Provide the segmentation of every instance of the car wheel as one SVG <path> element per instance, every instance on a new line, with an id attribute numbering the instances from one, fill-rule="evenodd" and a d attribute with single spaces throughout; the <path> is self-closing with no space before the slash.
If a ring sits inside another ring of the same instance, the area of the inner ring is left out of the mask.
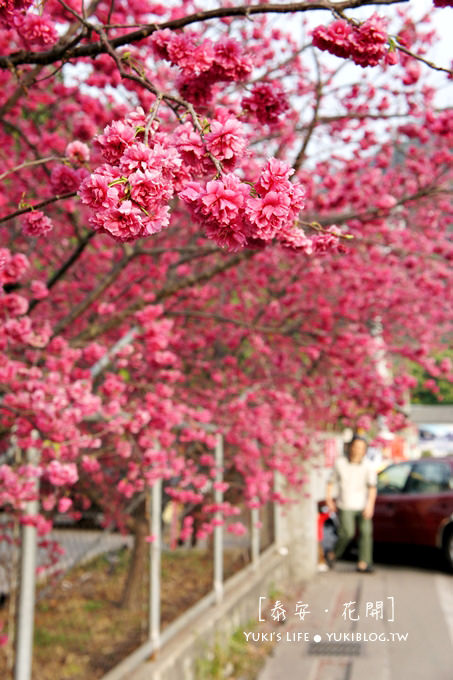
<path id="1" fill-rule="evenodd" d="M 444 556 L 446 560 L 448 568 L 453 572 L 453 528 L 450 528 L 446 533 L 444 540 L 443 547 Z"/>

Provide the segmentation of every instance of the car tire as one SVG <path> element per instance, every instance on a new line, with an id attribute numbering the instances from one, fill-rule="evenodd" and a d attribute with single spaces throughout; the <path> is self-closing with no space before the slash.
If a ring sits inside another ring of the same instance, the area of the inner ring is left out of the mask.
<path id="1" fill-rule="evenodd" d="M 443 544 L 443 553 L 448 567 L 450 571 L 453 571 L 453 527 L 449 527 L 446 532 L 444 537 Z"/>

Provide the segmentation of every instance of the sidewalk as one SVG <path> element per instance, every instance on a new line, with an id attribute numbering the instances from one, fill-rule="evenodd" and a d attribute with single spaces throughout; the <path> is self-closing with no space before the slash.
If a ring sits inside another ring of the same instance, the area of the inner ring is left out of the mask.
<path id="1" fill-rule="evenodd" d="M 273 623 L 274 639 L 278 639 L 272 654 L 259 676 L 258 680 L 381 680 L 453 680 L 453 577 L 433 571 L 391 566 L 380 566 L 374 574 L 357 575 L 354 563 L 339 562 L 334 572 L 318 575 L 309 583 L 286 600 L 282 597 L 281 601 L 288 613 L 285 623 Z M 294 614 L 298 603 L 307 604 L 304 620 Z M 371 615 L 371 610 L 379 607 L 379 602 L 383 602 L 382 619 Z M 271 617 L 266 613 L 267 627 Z M 345 608 L 345 603 L 354 603 L 349 608 Z M 260 644 L 251 641 L 247 644 Z"/>

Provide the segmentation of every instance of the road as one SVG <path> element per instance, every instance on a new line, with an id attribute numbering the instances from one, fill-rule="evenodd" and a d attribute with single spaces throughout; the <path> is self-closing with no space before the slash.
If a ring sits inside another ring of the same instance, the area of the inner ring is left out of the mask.
<path id="1" fill-rule="evenodd" d="M 117 533 L 111 533 L 94 530 L 64 529 L 54 529 L 47 538 L 51 541 L 56 541 L 64 551 L 54 569 L 66 571 L 76 564 L 93 558 L 100 554 L 120 549 L 123 545 L 132 546 L 133 542 L 132 536 L 123 536 Z M 9 593 L 9 581 L 7 573 L 14 563 L 15 559 L 13 547 L 5 542 L 0 542 L 0 593 Z M 38 549 L 38 566 L 48 563 L 47 551 L 43 549 Z"/>
<path id="2" fill-rule="evenodd" d="M 436 558 L 395 559 L 391 553 L 384 561 L 378 564 L 374 574 L 356 574 L 354 562 L 339 562 L 334 571 L 317 575 L 311 582 L 296 590 L 285 600 L 283 595 L 280 602 L 287 607 L 286 621 L 278 623 L 273 622 L 270 610 L 266 610 L 264 628 L 273 632 L 277 642 L 258 680 L 363 680 L 453 680 L 453 576 L 441 569 Z M 295 615 L 298 603 L 300 612 L 305 608 L 306 616 Z M 246 644 L 260 644 L 250 641 Z"/>
<path id="3" fill-rule="evenodd" d="M 45 539 L 57 542 L 64 551 L 53 570 L 65 572 L 77 564 L 88 561 L 101 554 L 116 551 L 125 546 L 132 549 L 134 537 L 130 535 L 123 536 L 118 533 L 110 533 L 106 531 L 69 528 L 67 529 L 54 529 Z M 14 564 L 17 560 L 17 554 L 12 545 L 4 541 L 0 541 L 0 593 L 7 594 L 10 589 L 8 573 L 12 573 Z M 239 548 L 246 549 L 249 543 L 249 538 L 241 536 L 237 537 L 227 533 L 224 538 L 224 544 L 226 548 Z M 41 548 L 38 551 L 38 565 L 48 564 L 49 560 L 47 551 Z M 168 545 L 163 543 L 163 550 L 168 550 Z M 201 542 L 199 547 L 204 547 L 206 543 Z"/>

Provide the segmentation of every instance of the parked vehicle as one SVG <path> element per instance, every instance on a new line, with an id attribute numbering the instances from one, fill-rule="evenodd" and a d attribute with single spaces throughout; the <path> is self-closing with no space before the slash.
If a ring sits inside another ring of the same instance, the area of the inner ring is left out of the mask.
<path id="1" fill-rule="evenodd" d="M 378 474 L 378 490 L 374 518 L 374 542 L 397 543 L 436 547 L 442 551 L 449 567 L 453 571 L 453 457 L 410 460 L 390 465 Z"/>

